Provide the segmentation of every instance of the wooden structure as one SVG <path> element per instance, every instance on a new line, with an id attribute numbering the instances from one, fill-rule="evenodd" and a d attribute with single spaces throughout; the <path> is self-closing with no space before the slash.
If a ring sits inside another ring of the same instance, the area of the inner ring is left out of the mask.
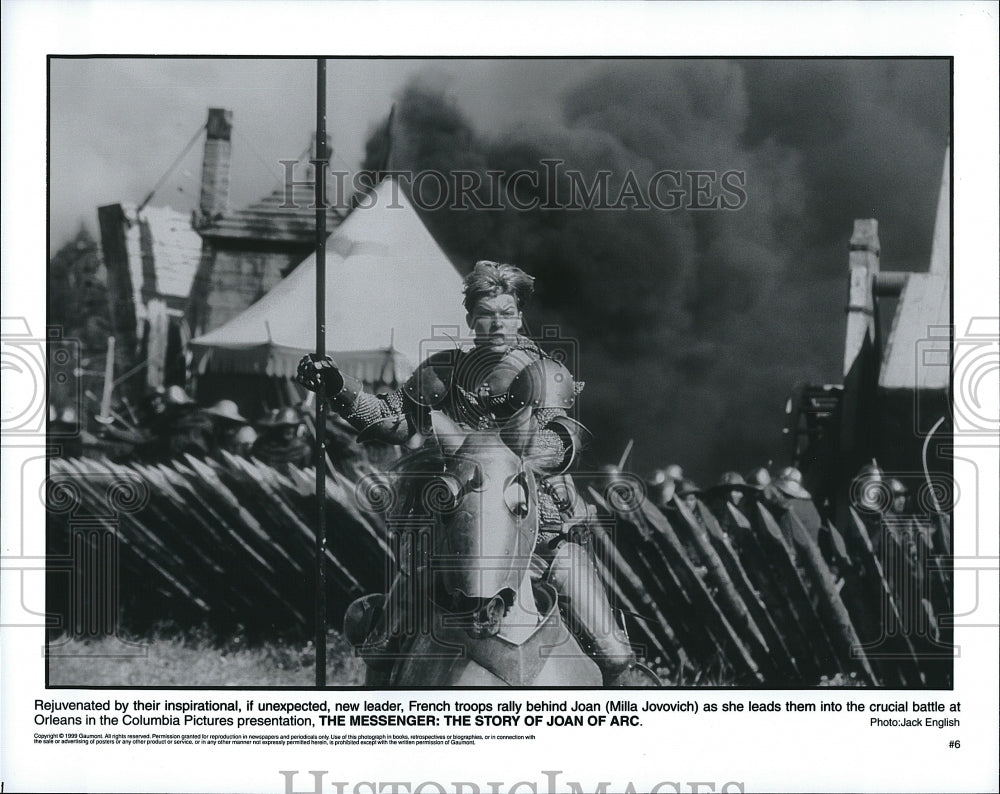
<path id="1" fill-rule="evenodd" d="M 850 484 L 861 466 L 875 459 L 884 471 L 920 482 L 939 473 L 941 481 L 950 482 L 951 462 L 946 453 L 950 423 L 949 385 L 951 354 L 950 268 L 950 166 L 946 152 L 929 268 L 925 272 L 881 271 L 877 220 L 856 219 L 850 243 L 848 296 L 842 384 L 799 387 L 789 402 L 787 431 L 791 437 L 793 462 L 803 471 L 807 486 L 820 504 L 826 500 L 839 522 L 845 515 Z"/>
<path id="2" fill-rule="evenodd" d="M 220 197 L 219 192 L 228 191 L 228 180 L 220 173 L 228 170 L 227 138 L 228 128 L 220 122 L 216 128 L 217 138 L 213 138 L 212 120 L 210 115 L 203 174 L 202 207 L 194 226 L 202 241 L 201 254 L 190 297 L 187 318 L 193 336 L 199 336 L 228 322 L 268 292 L 315 250 L 315 204 L 313 167 L 308 161 L 312 156 L 312 146 L 295 164 L 287 163 L 285 183 L 260 200 L 240 210 L 228 211 L 228 195 Z M 342 211 L 331 204 L 326 213 L 327 231 L 333 231 L 344 217 Z"/>
<path id="3" fill-rule="evenodd" d="M 140 210 L 132 204 L 111 204 L 98 209 L 104 263 L 107 270 L 107 281 L 113 333 L 119 341 L 115 372 L 126 373 L 142 361 L 147 361 L 145 377 L 140 379 L 148 388 L 184 382 L 185 373 L 184 346 L 189 336 L 184 318 L 201 251 L 201 242 L 187 215 L 167 207 L 145 207 Z"/>
<path id="4" fill-rule="evenodd" d="M 233 111 L 210 107 L 205 127 L 199 206 L 191 215 L 166 207 L 148 206 L 152 194 L 139 206 L 121 203 L 99 207 L 98 216 L 114 334 L 120 342 L 115 372 L 125 373 L 145 361 L 145 375 L 134 378 L 133 389 L 185 383 L 187 340 L 224 323 L 254 303 L 313 252 L 315 245 L 315 214 L 309 148 L 289 170 L 287 183 L 247 208 L 231 211 L 229 207 Z M 340 210 L 329 207 L 326 227 L 334 229 L 342 218 Z"/>

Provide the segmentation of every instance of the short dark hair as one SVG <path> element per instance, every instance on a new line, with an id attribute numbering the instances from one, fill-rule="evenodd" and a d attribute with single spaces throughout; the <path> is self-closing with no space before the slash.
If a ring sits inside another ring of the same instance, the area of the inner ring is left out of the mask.
<path id="1" fill-rule="evenodd" d="M 524 308 L 534 289 L 534 278 L 516 266 L 485 260 L 477 261 L 474 268 L 465 278 L 463 291 L 465 296 L 463 304 L 470 315 L 476 303 L 483 298 L 489 298 L 508 293 L 515 298 L 519 310 Z"/>

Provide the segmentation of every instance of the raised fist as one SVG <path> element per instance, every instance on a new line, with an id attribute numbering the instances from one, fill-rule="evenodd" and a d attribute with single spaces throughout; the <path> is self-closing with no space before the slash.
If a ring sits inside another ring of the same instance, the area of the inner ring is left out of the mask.
<path id="1" fill-rule="evenodd" d="M 327 397 L 335 395 L 343 388 L 344 382 L 342 374 L 334 361 L 328 356 L 319 357 L 315 354 L 308 354 L 301 359 L 297 367 L 296 381 L 310 391 L 318 392 L 321 382 L 325 384 Z"/>

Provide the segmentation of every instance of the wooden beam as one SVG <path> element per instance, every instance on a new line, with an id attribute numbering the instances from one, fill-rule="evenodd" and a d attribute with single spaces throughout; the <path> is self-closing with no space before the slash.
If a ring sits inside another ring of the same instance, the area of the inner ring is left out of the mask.
<path id="1" fill-rule="evenodd" d="M 878 224 L 876 219 L 856 219 L 850 244 L 849 267 L 849 288 L 843 374 L 847 377 L 863 347 L 866 337 L 874 343 L 875 337 L 873 278 L 879 271 L 880 244 L 878 237 Z"/>

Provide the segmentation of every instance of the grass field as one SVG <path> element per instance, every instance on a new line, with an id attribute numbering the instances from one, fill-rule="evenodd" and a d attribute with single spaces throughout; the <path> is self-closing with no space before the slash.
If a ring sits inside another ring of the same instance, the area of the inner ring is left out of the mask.
<path id="1" fill-rule="evenodd" d="M 200 636 L 158 633 L 149 637 L 131 638 L 126 646 L 114 637 L 88 641 L 61 638 L 50 643 L 49 686 L 103 686 L 148 687 L 186 686 L 243 687 L 257 686 L 310 687 L 315 684 L 315 651 L 312 642 L 301 644 L 280 641 L 249 646 L 238 636 L 223 644 Z M 339 634 L 330 633 L 327 646 L 327 685 L 332 686 L 356 686 L 363 683 L 365 666 Z"/>

